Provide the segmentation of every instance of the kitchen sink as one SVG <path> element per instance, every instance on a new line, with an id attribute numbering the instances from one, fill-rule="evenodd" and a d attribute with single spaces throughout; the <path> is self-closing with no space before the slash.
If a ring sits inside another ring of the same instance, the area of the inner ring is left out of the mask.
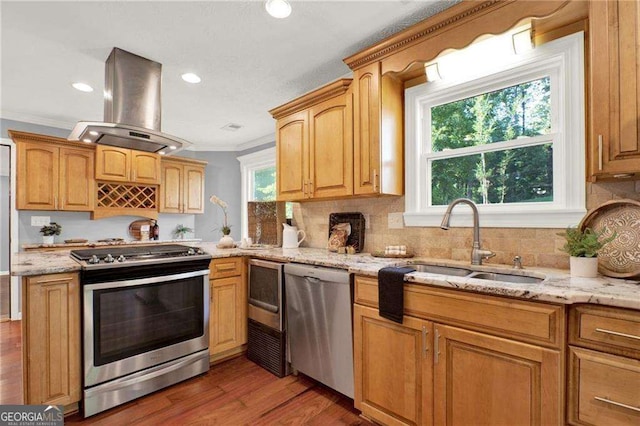
<path id="1" fill-rule="evenodd" d="M 543 280 L 542 278 L 529 276 L 517 275 L 500 273 L 480 272 L 475 272 L 469 275 L 470 278 L 489 280 L 504 282 L 518 283 L 531 284 L 536 284 L 542 282 Z"/>
<path id="2" fill-rule="evenodd" d="M 451 266 L 446 266 L 434 265 L 426 263 L 409 263 L 405 266 L 413 268 L 418 272 L 422 272 L 436 274 L 471 278 L 521 284 L 536 284 L 541 282 L 545 279 L 543 278 L 532 276 L 518 275 L 506 273 L 500 273 L 477 271 L 461 267 Z"/>
<path id="3" fill-rule="evenodd" d="M 408 264 L 407 267 L 411 267 L 416 269 L 416 272 L 423 272 L 437 274 L 453 276 L 466 276 L 473 272 L 468 269 L 457 267 L 442 266 L 426 264 L 417 263 L 415 264 Z"/>

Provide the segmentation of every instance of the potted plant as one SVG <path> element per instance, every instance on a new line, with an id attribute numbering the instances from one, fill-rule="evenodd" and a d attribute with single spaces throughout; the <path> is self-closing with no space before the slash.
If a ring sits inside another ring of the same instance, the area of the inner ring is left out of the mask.
<path id="1" fill-rule="evenodd" d="M 570 265 L 571 275 L 575 277 L 581 277 L 592 278 L 597 276 L 598 264 L 597 254 L 600 249 L 615 238 L 615 234 L 607 238 L 600 239 L 604 231 L 597 232 L 588 227 L 583 230 L 569 226 L 564 233 L 557 234 L 566 238 L 566 242 L 562 250 L 566 252 L 570 255 Z"/>
<path id="2" fill-rule="evenodd" d="M 218 206 L 222 209 L 223 213 L 223 224 L 220 229 L 223 235 L 218 244 L 218 248 L 231 248 L 235 247 L 234 239 L 230 236 L 231 230 L 231 225 L 228 224 L 228 204 L 215 195 L 210 196 L 210 202 Z"/>
<path id="3" fill-rule="evenodd" d="M 173 230 L 173 234 L 175 238 L 184 239 L 185 234 L 194 232 L 193 231 L 193 229 L 189 227 L 187 227 L 181 224 L 180 224 L 176 226 L 177 227 Z"/>
<path id="4" fill-rule="evenodd" d="M 48 245 L 54 244 L 54 240 L 56 235 L 60 235 L 62 227 L 58 224 L 52 221 L 49 225 L 45 225 L 39 230 L 43 235 L 43 244 L 50 244 Z"/>

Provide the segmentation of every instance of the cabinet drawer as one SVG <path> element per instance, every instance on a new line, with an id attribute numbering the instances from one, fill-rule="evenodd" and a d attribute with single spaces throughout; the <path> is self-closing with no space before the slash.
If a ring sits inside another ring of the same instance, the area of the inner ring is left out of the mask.
<path id="1" fill-rule="evenodd" d="M 569 369 L 569 411 L 568 416 L 570 424 L 583 425 L 605 425 L 610 426 L 640 424 L 640 361 L 602 353 L 580 348 L 570 347 Z"/>
<path id="2" fill-rule="evenodd" d="M 577 345 L 625 356 L 640 359 L 640 312 L 616 308 L 597 306 L 576 306 L 571 308 L 570 313 L 569 340 L 571 344 Z"/>
<path id="3" fill-rule="evenodd" d="M 564 307 L 548 304 L 523 301 L 494 296 L 483 295 L 467 292 L 433 288 L 425 285 L 405 284 L 404 293 L 405 315 L 437 321 L 441 323 L 461 326 L 468 329 L 482 331 L 495 335 L 513 338 L 519 340 L 556 348 L 563 346 L 565 323 Z M 355 302 L 361 304 L 374 307 L 378 307 L 378 291 L 377 278 L 357 276 L 355 282 Z"/>
<path id="4" fill-rule="evenodd" d="M 215 279 L 228 277 L 237 276 L 241 275 L 243 270 L 243 257 L 234 257 L 232 258 L 225 258 L 213 259 L 210 265 L 210 279 Z"/>

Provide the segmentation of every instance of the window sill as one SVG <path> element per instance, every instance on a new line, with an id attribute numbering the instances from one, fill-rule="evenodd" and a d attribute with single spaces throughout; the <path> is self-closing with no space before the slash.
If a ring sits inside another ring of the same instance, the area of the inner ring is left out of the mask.
<path id="1" fill-rule="evenodd" d="M 502 211 L 482 211 L 482 207 L 478 206 L 480 210 L 479 215 L 480 227 L 509 228 L 558 228 L 563 229 L 569 226 L 577 226 L 586 213 L 586 209 L 555 209 L 549 208 L 508 212 Z M 426 213 L 422 212 L 405 212 L 403 216 L 405 227 L 440 227 L 446 207 L 433 208 L 433 212 Z M 470 210 L 461 210 L 457 208 L 452 211 L 450 225 L 452 227 L 473 227 L 473 216 Z"/>

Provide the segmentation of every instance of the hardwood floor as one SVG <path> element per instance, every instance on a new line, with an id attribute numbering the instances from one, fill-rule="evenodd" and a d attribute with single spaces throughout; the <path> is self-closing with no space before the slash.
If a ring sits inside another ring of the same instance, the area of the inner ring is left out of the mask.
<path id="1" fill-rule="evenodd" d="M 8 321 L 4 322 L 0 322 L 0 405 L 9 404 L 22 404 L 23 399 L 22 390 L 22 349 L 21 326 L 21 321 Z"/>
<path id="2" fill-rule="evenodd" d="M 4 320 L 8 320 L 10 317 L 10 275 L 0 275 L 0 321 Z"/>
<path id="3" fill-rule="evenodd" d="M 84 420 L 77 414 L 67 417 L 64 424 L 119 425 L 130 424 L 145 425 L 370 425 L 353 407 L 353 401 L 302 375 L 290 376 L 280 379 L 242 356 L 214 366 L 207 374 L 194 378 Z"/>

